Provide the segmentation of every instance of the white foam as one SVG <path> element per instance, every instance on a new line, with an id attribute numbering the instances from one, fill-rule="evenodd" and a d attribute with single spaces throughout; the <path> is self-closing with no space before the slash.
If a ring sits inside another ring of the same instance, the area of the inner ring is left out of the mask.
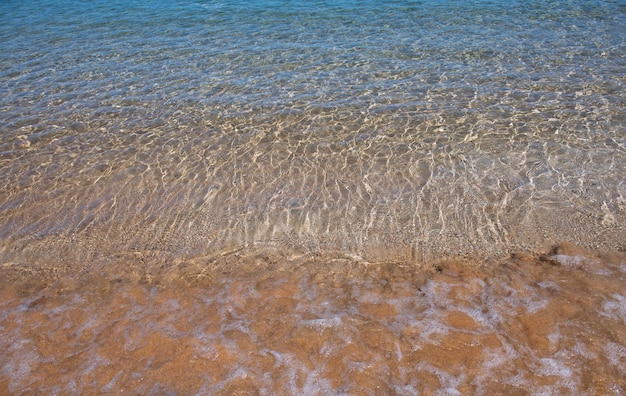
<path id="1" fill-rule="evenodd" d="M 291 389 L 290 394 L 312 395 L 331 394 L 333 393 L 333 389 L 332 384 L 328 380 L 320 378 L 320 374 L 317 370 L 309 371 L 304 384 L 301 389 Z"/>
<path id="2" fill-rule="evenodd" d="M 626 347 L 610 341 L 603 345 L 603 349 L 611 364 L 615 366 L 622 371 L 626 364 Z"/>
<path id="3" fill-rule="evenodd" d="M 405 395 L 409 396 L 409 395 L 413 396 L 417 396 L 420 394 L 419 393 L 414 385 L 406 385 L 400 386 L 402 385 L 395 385 L 394 388 L 395 393 L 399 395 Z"/>
<path id="4" fill-rule="evenodd" d="M 554 255 L 550 257 L 557 261 L 566 267 L 579 268 L 584 268 L 591 271 L 595 274 L 600 275 L 610 275 L 611 271 L 604 267 L 601 261 L 586 256 L 580 255 L 573 256 L 565 255 Z"/>
<path id="5" fill-rule="evenodd" d="M 403 358 L 403 354 L 401 350 L 401 348 L 398 342 L 397 341 L 394 343 L 396 348 L 395 354 L 396 352 L 396 357 L 397 361 L 401 361 Z"/>
<path id="6" fill-rule="evenodd" d="M 322 318 L 316 319 L 304 320 L 300 322 L 307 326 L 324 329 L 327 328 L 339 327 L 343 325 L 342 317 L 338 315 L 327 318 Z"/>
<path id="7" fill-rule="evenodd" d="M 490 326 L 491 322 L 488 315 L 481 309 L 477 308 L 461 307 L 455 307 L 460 311 L 466 314 L 472 318 L 475 322 L 483 326 Z"/>
<path id="8" fill-rule="evenodd" d="M 569 367 L 559 360 L 552 358 L 543 358 L 539 360 L 540 366 L 538 370 L 538 374 L 548 376 L 556 376 L 564 378 L 572 378 L 572 371 Z"/>
<path id="9" fill-rule="evenodd" d="M 267 349 L 262 349 L 262 353 L 270 354 L 274 356 L 276 360 L 274 367 L 282 369 L 286 371 L 285 375 L 288 379 L 287 383 L 288 389 L 287 394 L 291 394 L 295 395 L 300 394 L 304 395 L 327 394 L 334 393 L 331 383 L 327 380 L 320 377 L 320 373 L 325 367 L 317 367 L 313 370 L 309 370 L 302 362 L 290 354 Z M 265 375 L 263 380 L 270 388 L 274 381 L 271 375 Z M 303 375 L 307 376 L 302 387 L 298 387 L 297 382 L 298 377 Z M 265 393 L 272 393 L 271 390 Z"/>
<path id="10" fill-rule="evenodd" d="M 449 332 L 449 327 L 445 325 L 438 320 L 430 317 L 426 317 L 421 320 L 413 320 L 408 323 L 408 327 L 411 327 L 419 329 L 420 340 L 425 341 L 433 342 L 433 335 L 437 335 L 446 336 Z"/>
<path id="11" fill-rule="evenodd" d="M 255 378 L 254 374 L 249 372 L 249 370 L 241 366 L 240 365 L 237 369 L 227 375 L 225 379 L 219 383 L 215 384 L 215 388 L 222 390 L 225 385 L 234 380 L 239 379 L 245 379 L 249 377 Z"/>
<path id="12" fill-rule="evenodd" d="M 161 308 L 169 309 L 171 311 L 180 311 L 180 305 L 177 299 L 168 299 L 162 306 Z"/>
<path id="13" fill-rule="evenodd" d="M 554 332 L 550 333 L 547 338 L 550 342 L 552 346 L 556 345 L 562 337 L 561 333 L 560 332 L 557 327 L 557 329 Z"/>
<path id="14" fill-rule="evenodd" d="M 504 287 L 504 289 L 511 294 L 507 297 L 498 296 L 497 301 L 493 297 L 489 299 L 489 307 L 497 307 L 498 310 L 503 310 L 503 306 L 502 301 L 506 301 L 512 308 L 523 308 L 528 313 L 534 313 L 539 311 L 545 309 L 548 304 L 547 300 L 538 294 L 534 288 L 525 285 L 521 291 L 508 286 Z M 500 316 L 498 319 L 502 319 Z"/>
<path id="15" fill-rule="evenodd" d="M 461 395 L 457 388 L 461 384 L 467 380 L 465 373 L 457 376 L 448 373 L 440 369 L 424 363 L 418 365 L 418 369 L 430 372 L 436 376 L 443 388 L 437 390 L 436 393 L 438 395 Z"/>
<path id="16" fill-rule="evenodd" d="M 483 352 L 483 368 L 490 372 L 495 368 L 499 367 L 504 364 L 511 361 L 511 356 L 509 356 L 504 352 L 500 350 L 492 349 L 488 349 Z"/>
<path id="17" fill-rule="evenodd" d="M 561 290 L 560 286 L 556 283 L 552 281 L 542 281 L 537 283 L 541 288 L 545 289 L 549 289 L 558 291 Z"/>
<path id="18" fill-rule="evenodd" d="M 360 293 L 357 299 L 360 303 L 381 304 L 379 303 L 386 302 L 386 301 L 383 296 L 377 293 L 370 291 L 365 291 L 361 293 Z"/>
<path id="19" fill-rule="evenodd" d="M 105 385 L 101 390 L 106 392 L 110 392 L 114 391 L 114 387 L 115 387 L 117 381 L 122 374 L 124 372 L 121 370 L 119 370 L 117 374 L 106 384 Z"/>
<path id="20" fill-rule="evenodd" d="M 626 296 L 617 293 L 612 296 L 615 299 L 603 302 L 603 309 L 601 313 L 603 315 L 622 322 L 626 323 Z"/>
<path id="21" fill-rule="evenodd" d="M 463 394 L 458 390 L 455 388 L 446 388 L 442 390 L 438 390 L 436 394 L 438 395 L 453 396 L 459 396 Z"/>
<path id="22" fill-rule="evenodd" d="M 579 267 L 583 265 L 588 259 L 584 256 L 578 255 L 574 256 L 559 254 L 549 257 L 552 259 L 557 261 L 561 264 L 568 267 Z"/>
<path id="23" fill-rule="evenodd" d="M 582 343 L 581 342 L 577 342 L 571 349 L 572 352 L 576 355 L 582 356 L 588 359 L 594 359 L 598 357 L 595 354 L 588 350 L 586 346 Z"/>
<path id="24" fill-rule="evenodd" d="M 83 333 L 85 330 L 93 328 L 98 322 L 98 315 L 94 314 L 93 313 L 84 323 L 81 327 L 77 329 L 76 334 L 76 335 L 80 337 Z"/>
<path id="25" fill-rule="evenodd" d="M 446 304 L 448 295 L 451 289 L 451 285 L 447 283 L 443 282 L 438 282 L 429 280 L 423 287 L 422 285 L 422 291 L 425 292 L 426 296 L 431 303 L 435 304 Z"/>
<path id="26" fill-rule="evenodd" d="M 2 373 L 6 376 L 10 378 L 10 390 L 14 391 L 21 388 L 21 386 L 29 377 L 33 368 L 37 366 L 38 363 L 43 361 L 42 357 L 35 351 L 32 341 L 23 339 L 15 342 L 8 349 L 9 356 L 5 356 L 5 361 L 2 367 Z"/>
<path id="27" fill-rule="evenodd" d="M 318 294 L 317 285 L 309 281 L 309 275 L 305 275 L 301 280 L 299 284 L 299 289 L 302 295 L 306 300 L 313 301 L 317 298 Z"/>

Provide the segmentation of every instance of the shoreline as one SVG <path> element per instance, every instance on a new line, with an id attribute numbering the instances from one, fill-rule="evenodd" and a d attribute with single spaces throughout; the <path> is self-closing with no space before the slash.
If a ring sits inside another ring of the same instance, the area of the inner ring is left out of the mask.
<path id="1" fill-rule="evenodd" d="M 461 394 L 527 394 L 549 392 L 618 394 L 626 389 L 623 368 L 626 364 L 626 305 L 626 252 L 617 252 L 600 258 L 573 245 L 562 244 L 543 255 L 514 254 L 497 265 L 473 266 L 462 260 L 446 260 L 421 266 L 398 263 L 368 263 L 352 259 L 289 258 L 266 252 L 246 255 L 236 251 L 217 257 L 177 261 L 170 269 L 137 265 L 143 257 L 134 257 L 135 266 L 118 264 L 60 278 L 27 277 L 14 284 L 0 286 L 1 361 L 0 390 L 9 393 L 25 391 L 175 393 L 247 394 L 290 393 L 366 393 L 370 391 L 407 394 L 442 391 Z"/>
<path id="2" fill-rule="evenodd" d="M 333 274 L 344 274 L 358 272 L 367 273 L 373 268 L 390 268 L 395 267 L 414 273 L 441 273 L 443 268 L 453 268 L 487 276 L 498 268 L 517 261 L 531 261 L 559 266 L 568 260 L 575 262 L 580 266 L 590 265 L 594 267 L 606 265 L 613 267 L 626 260 L 626 252 L 621 250 L 605 251 L 592 251 L 568 242 L 559 242 L 540 252 L 513 251 L 500 257 L 492 255 L 486 257 L 445 255 L 428 260 L 411 250 L 387 255 L 392 259 L 368 260 L 357 254 L 348 254 L 338 251 L 309 253 L 303 250 L 288 250 L 261 246 L 244 246 L 191 257 L 169 255 L 161 251 L 147 252 L 134 251 L 121 253 L 70 264 L 61 260 L 60 264 L 46 265 L 40 264 L 30 265 L 17 261 L 3 262 L 0 267 L 0 289 L 16 283 L 37 284 L 40 279 L 43 287 L 65 280 L 82 282 L 97 278 L 143 284 L 166 285 L 170 283 L 177 285 L 181 283 L 196 284 L 198 279 L 228 276 L 247 276 L 251 274 L 293 272 L 303 275 L 312 269 L 317 272 L 328 271 Z"/>

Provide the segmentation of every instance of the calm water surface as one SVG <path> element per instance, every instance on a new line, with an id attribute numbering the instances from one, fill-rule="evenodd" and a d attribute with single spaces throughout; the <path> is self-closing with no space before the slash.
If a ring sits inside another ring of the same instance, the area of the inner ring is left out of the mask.
<path id="1" fill-rule="evenodd" d="M 626 5 L 621 1 L 304 1 L 150 1 L 146 2 L 45 0 L 25 2 L 7 0 L 0 3 L 0 258 L 3 294 L 0 385 L 9 391 L 80 392 L 132 390 L 141 393 L 287 392 L 321 394 L 537 393 L 624 392 L 626 368 L 626 261 Z M 169 343 L 180 354 L 179 371 L 199 373 L 189 382 L 159 380 L 159 345 Z M 289 323 L 285 328 L 303 339 L 274 344 L 266 324 Z M 69 376 L 110 365 L 112 372 L 71 382 Z M 181 314 L 191 322 L 175 332 L 165 325 Z M 126 345 L 112 344 L 109 334 L 124 334 Z M 57 349 L 60 342 L 78 350 Z M 265 276 L 266 286 L 251 281 Z M 441 362 L 467 357 L 449 366 Z M 98 313 L 99 300 L 109 309 Z"/>

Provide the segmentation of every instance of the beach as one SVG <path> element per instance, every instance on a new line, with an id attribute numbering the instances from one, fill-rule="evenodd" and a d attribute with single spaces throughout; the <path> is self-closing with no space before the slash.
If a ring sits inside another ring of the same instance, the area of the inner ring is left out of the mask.
<path id="1" fill-rule="evenodd" d="M 447 394 L 624 394 L 626 387 L 626 82 L 626 8 L 616 1 L 492 2 L 291 2 L 188 1 L 129 4 L 119 1 L 39 0 L 25 4 L 11 0 L 0 5 L 0 346 L 0 393 L 7 394 Z"/>
<path id="2" fill-rule="evenodd" d="M 176 263 L 166 270 L 145 268 L 137 258 L 131 258 L 92 274 L 41 283 L 41 278 L 2 286 L 0 325 L 2 329 L 3 393 L 27 392 L 66 393 L 199 394 L 531 394 L 620 394 L 626 385 L 624 375 L 626 330 L 623 289 L 626 272 L 624 252 L 599 258 L 571 245 L 564 245 L 541 257 L 519 254 L 488 268 L 457 260 L 442 261 L 431 267 L 400 263 L 366 263 L 347 258 L 289 258 L 269 252 L 212 257 Z"/>

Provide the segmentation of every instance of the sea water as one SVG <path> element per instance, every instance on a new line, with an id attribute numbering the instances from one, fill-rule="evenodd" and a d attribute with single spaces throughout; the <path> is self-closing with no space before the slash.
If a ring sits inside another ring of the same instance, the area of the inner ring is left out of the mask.
<path id="1" fill-rule="evenodd" d="M 619 1 L 174 1 L 139 2 L 46 0 L 22 2 L 8 0 L 0 3 L 0 243 L 1 285 L 0 388 L 9 393 L 231 393 L 381 394 L 620 393 L 626 388 L 626 258 L 626 5 Z"/>

